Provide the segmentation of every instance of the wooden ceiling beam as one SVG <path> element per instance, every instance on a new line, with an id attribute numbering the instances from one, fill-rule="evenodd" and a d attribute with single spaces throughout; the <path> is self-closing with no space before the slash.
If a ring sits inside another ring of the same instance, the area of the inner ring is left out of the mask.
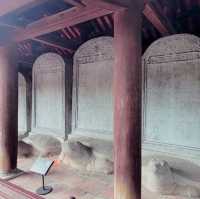
<path id="1" fill-rule="evenodd" d="M 145 16 L 159 32 L 163 35 L 168 35 L 175 32 L 172 28 L 172 24 L 170 27 L 167 23 L 168 20 L 163 16 L 158 14 L 151 4 L 149 2 L 147 5 L 146 3 L 143 11 L 143 13 Z"/>
<path id="2" fill-rule="evenodd" d="M 107 9 L 103 9 L 92 5 L 91 6 L 87 6 L 83 8 L 79 9 L 79 8 L 63 11 L 54 15 L 46 17 L 35 22 L 29 25 L 25 28 L 20 30 L 16 30 L 13 34 L 13 41 L 18 42 L 25 40 L 34 38 L 42 35 L 62 29 L 66 27 L 73 26 L 77 24 L 85 22 L 93 19 L 99 17 L 112 13 L 113 11 Z"/>
<path id="3" fill-rule="evenodd" d="M 93 5 L 101 8 L 110 10 L 115 11 L 120 11 L 127 8 L 126 5 L 124 5 L 116 0 L 111 2 L 112 1 L 106 0 L 82 0 L 82 2 L 86 5 Z"/>
<path id="4" fill-rule="evenodd" d="M 71 54 L 73 53 L 73 50 L 68 48 L 63 47 L 59 45 L 52 43 L 51 42 L 36 38 L 32 38 L 32 40 L 46 45 L 54 48 L 66 51 Z"/>
<path id="5" fill-rule="evenodd" d="M 65 48 L 56 44 L 54 44 L 50 42 L 35 38 L 32 38 L 31 40 L 44 44 L 48 46 L 49 46 L 61 49 L 71 53 L 73 52 L 71 49 Z M 2 25 L 7 26 L 14 29 L 19 30 L 23 30 L 23 29 L 19 27 L 6 24 L 2 24 Z M 1 27 L 1 22 L 0 25 Z M 20 48 L 20 43 L 19 46 Z M 24 49 L 24 46 L 23 47 Z"/>
<path id="6" fill-rule="evenodd" d="M 85 7 L 85 3 L 84 5 L 81 1 L 77 0 L 64 0 L 65 2 L 74 6 L 82 8 L 83 7 Z"/>
<path id="7" fill-rule="evenodd" d="M 49 45 L 47 46 L 58 48 L 62 50 L 68 51 L 69 53 L 73 53 L 73 51 L 72 50 L 61 46 L 56 44 L 54 44 L 50 42 L 36 38 L 31 38 L 31 40 L 42 43 L 42 44 Z M 2 25 L 7 26 L 16 30 L 24 31 L 22 30 L 24 29 L 16 26 L 6 24 L 2 24 Z M 19 48 L 21 45 L 22 44 L 19 44 Z M 1 22 L 0 25 L 1 27 Z M 24 44 L 23 47 L 24 49 Z"/>

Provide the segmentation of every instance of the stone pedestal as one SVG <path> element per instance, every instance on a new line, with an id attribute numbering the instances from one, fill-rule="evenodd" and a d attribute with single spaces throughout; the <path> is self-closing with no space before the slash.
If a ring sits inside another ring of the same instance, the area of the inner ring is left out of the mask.
<path id="1" fill-rule="evenodd" d="M 14 52 L 14 48 L 12 47 L 10 48 L 0 48 L 0 177 L 6 178 L 12 174 L 16 175 L 17 157 L 18 132 L 18 76 L 15 58 L 16 56 Z"/>
<path id="2" fill-rule="evenodd" d="M 128 9 L 114 14 L 114 44 L 115 54 L 114 77 L 114 149 L 115 172 L 114 187 L 114 199 L 141 199 L 141 101 L 142 103 L 141 94 L 141 41 L 141 17 L 142 5 L 140 5 L 139 1 L 131 1 Z"/>

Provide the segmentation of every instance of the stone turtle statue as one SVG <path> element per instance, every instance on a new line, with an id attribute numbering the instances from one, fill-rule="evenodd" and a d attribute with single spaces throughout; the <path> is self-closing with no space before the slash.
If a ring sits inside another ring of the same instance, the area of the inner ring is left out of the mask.
<path id="1" fill-rule="evenodd" d="M 143 176 L 142 183 L 145 188 L 146 188 L 150 191 L 156 193 L 160 195 L 174 195 L 181 196 L 189 198 L 200 198 L 200 192 L 197 187 L 186 185 L 181 184 L 181 182 L 177 181 L 175 177 L 177 175 L 170 167 L 167 161 L 158 159 L 151 159 L 146 166 L 143 167 Z"/>

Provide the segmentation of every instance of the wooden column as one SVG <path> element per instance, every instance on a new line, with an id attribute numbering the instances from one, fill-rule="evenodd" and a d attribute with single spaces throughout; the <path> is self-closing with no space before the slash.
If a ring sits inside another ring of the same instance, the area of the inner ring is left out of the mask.
<path id="1" fill-rule="evenodd" d="M 141 87 L 142 74 L 141 59 L 141 28 L 142 6 L 140 0 L 130 1 L 128 9 L 119 12 L 114 14 L 114 46 L 115 54 L 114 77 L 114 151 L 115 170 L 114 179 L 114 199 L 141 199 L 141 101 L 142 103 L 141 94 L 142 85 Z"/>
<path id="2" fill-rule="evenodd" d="M 15 56 L 13 53 L 14 48 L 0 48 L 0 177 L 7 174 L 12 172 L 16 169 L 17 161 L 17 154 L 18 132 L 18 76 L 17 69 L 15 61 Z"/>

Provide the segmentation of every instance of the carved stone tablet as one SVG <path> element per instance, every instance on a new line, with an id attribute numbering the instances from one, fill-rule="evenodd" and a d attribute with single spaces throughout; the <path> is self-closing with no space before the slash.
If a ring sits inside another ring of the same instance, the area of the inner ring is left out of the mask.
<path id="1" fill-rule="evenodd" d="M 143 136 L 146 145 L 144 145 L 157 150 L 180 153 L 186 150 L 185 155 L 193 154 L 197 155 L 200 148 L 200 136 L 199 132 L 200 128 L 200 53 L 200 38 L 187 34 L 177 34 L 179 35 L 174 35 L 160 39 L 155 42 L 148 48 L 143 57 L 144 96 L 143 94 L 144 104 Z"/>
<path id="2" fill-rule="evenodd" d="M 52 134 L 56 136 L 63 137 L 65 136 L 65 63 L 61 56 L 57 54 L 53 53 L 47 53 L 40 56 L 35 62 L 33 66 L 33 87 L 32 85 L 33 93 L 33 97 L 32 120 L 33 118 L 32 127 L 32 133 L 43 133 Z"/>
<path id="3" fill-rule="evenodd" d="M 112 89 L 112 76 L 113 74 L 112 69 L 114 61 L 113 54 L 113 37 L 100 37 L 91 40 L 83 44 L 77 51 L 74 56 L 73 77 L 73 133 L 81 134 L 86 136 L 89 135 L 96 136 L 94 135 L 105 136 L 112 136 L 113 127 L 113 112 Z"/>
<path id="4" fill-rule="evenodd" d="M 27 132 L 27 101 L 26 86 L 26 82 L 24 76 L 22 74 L 18 73 L 18 129 L 19 135 L 23 134 Z"/>

